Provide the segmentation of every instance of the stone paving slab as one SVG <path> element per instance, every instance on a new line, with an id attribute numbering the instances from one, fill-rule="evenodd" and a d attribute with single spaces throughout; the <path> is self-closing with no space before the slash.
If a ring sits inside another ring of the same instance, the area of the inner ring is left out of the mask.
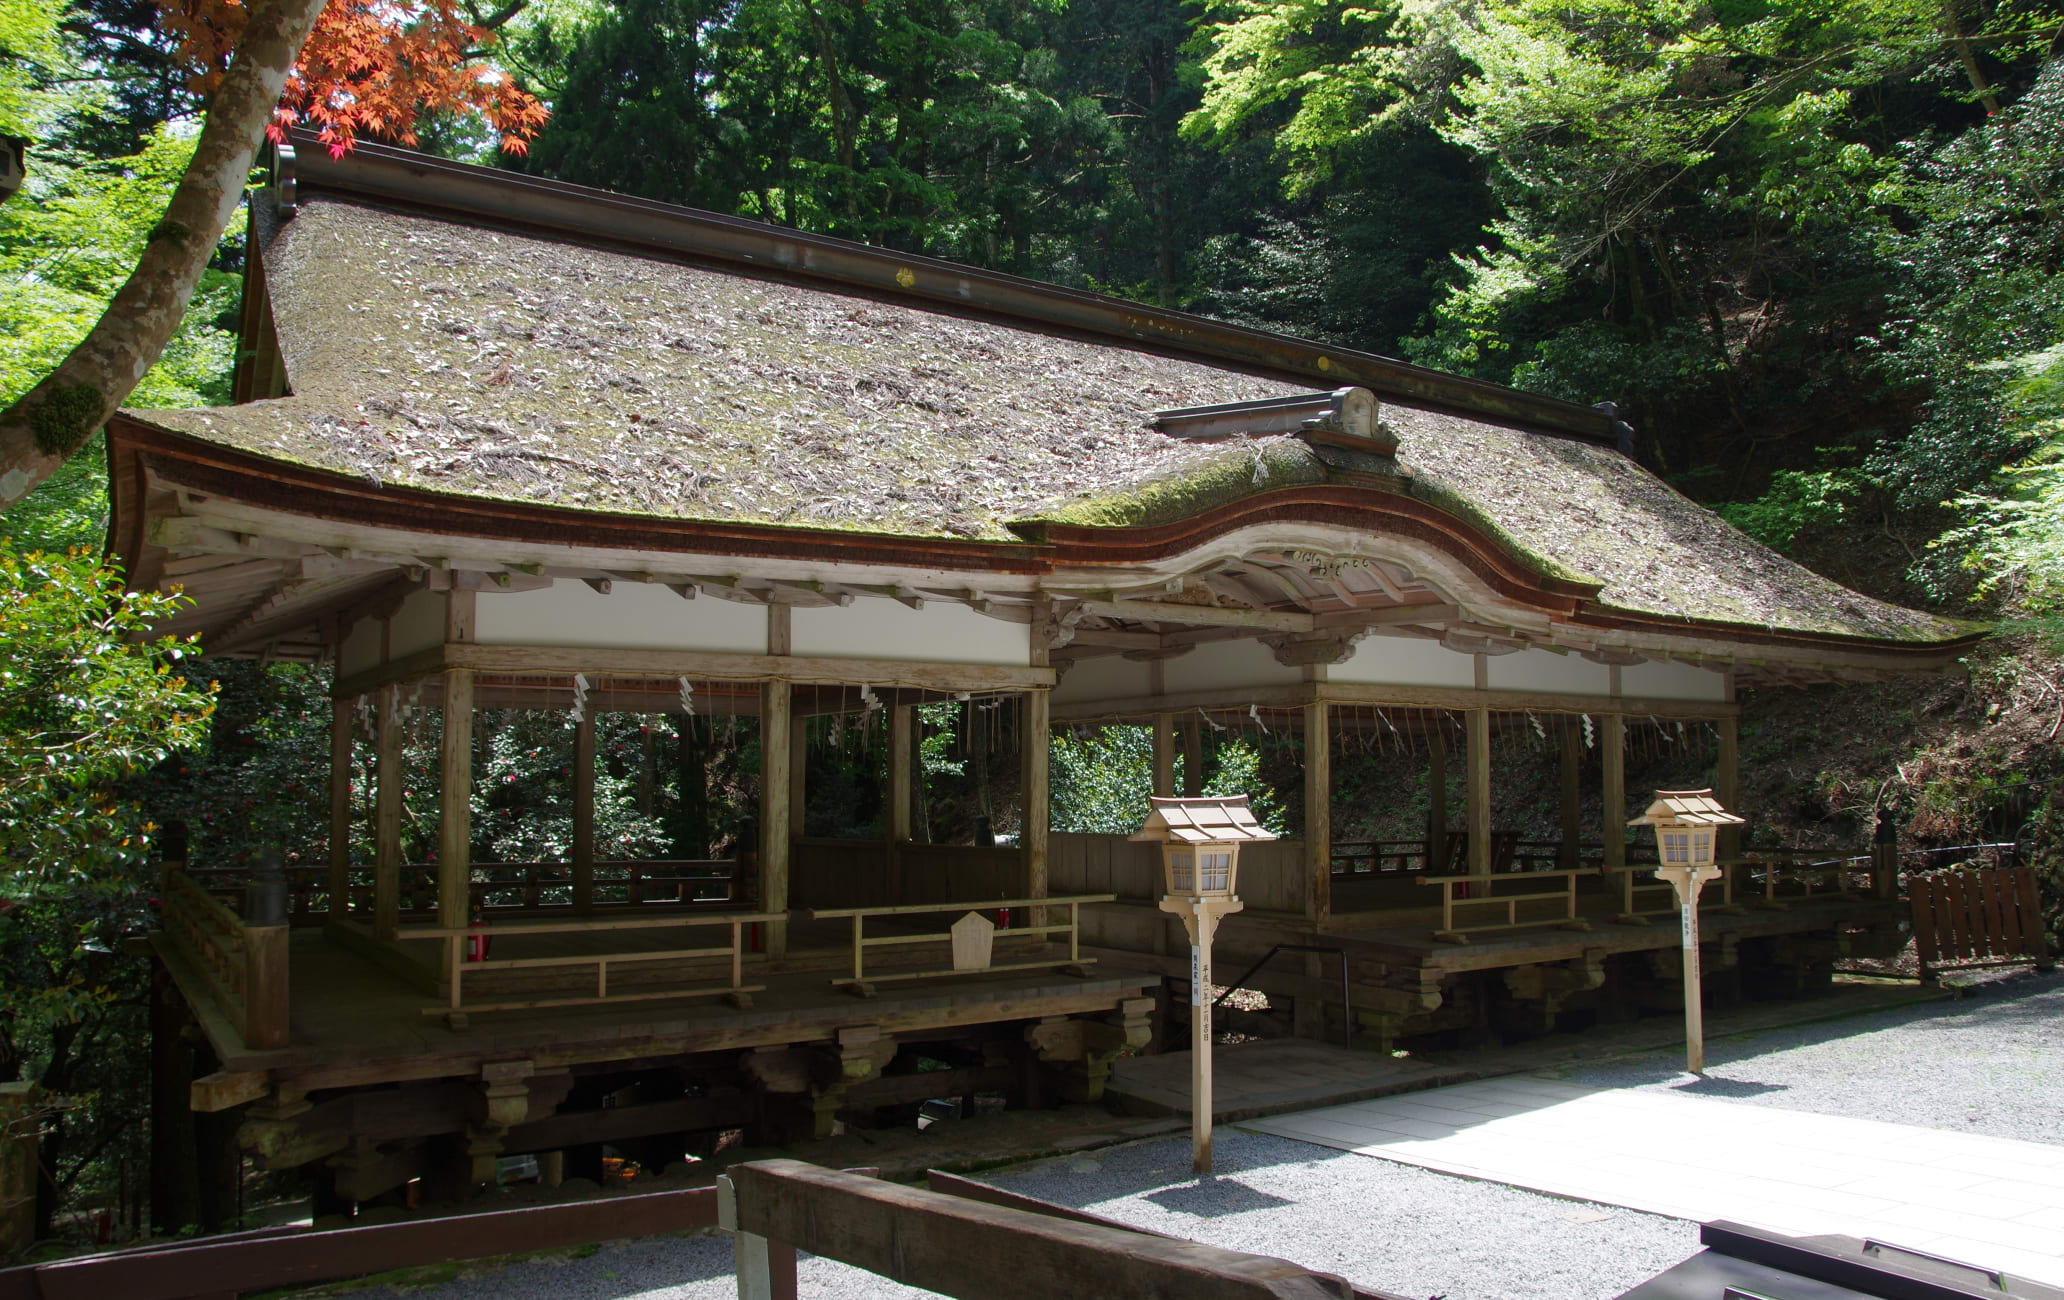
<path id="1" fill-rule="evenodd" d="M 1881 1240 L 2052 1284 L 2064 1284 L 2064 1147 L 1648 1091 L 1593 1089 L 1536 1077 L 1507 1077 L 1249 1121 L 1243 1127 L 1264 1133 L 1551 1194 L 1697 1221 L 1729 1219 L 1793 1235 L 1837 1234 Z"/>
<path id="2" fill-rule="evenodd" d="M 1476 1079 L 1527 1072 L 1551 1065 L 1603 1059 L 1682 1043 L 1682 1023 L 1672 1017 L 1650 1017 L 1638 1022 L 1546 1037 L 1509 1048 L 1409 1057 L 1303 1039 L 1253 1040 L 1214 1048 L 1214 1122 L 1228 1122 L 1433 1088 Z M 1714 1013 L 1707 1022 L 1707 1040 L 1951 998 L 1954 992 L 1891 983 L 1841 985 L 1816 997 L 1741 1006 Z M 1190 1108 L 1191 1053 L 1183 1051 L 1116 1060 L 1106 1090 L 1127 1113 L 1146 1116 L 1188 1116 Z"/>

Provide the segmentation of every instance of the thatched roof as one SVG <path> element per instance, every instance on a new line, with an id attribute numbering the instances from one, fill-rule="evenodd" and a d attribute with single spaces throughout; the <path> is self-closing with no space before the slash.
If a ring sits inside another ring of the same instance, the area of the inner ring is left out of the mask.
<path id="1" fill-rule="evenodd" d="M 1270 488 L 1328 480 L 1320 454 L 1292 434 L 1225 444 L 1180 441 L 1146 426 L 1149 411 L 1282 396 L 1311 387 L 1153 352 L 627 252 L 619 252 L 320 195 L 284 222 L 261 203 L 254 229 L 292 396 L 227 409 L 129 413 L 150 425 L 381 483 L 535 504 L 666 517 L 932 537 L 1007 538 L 1033 519 L 1116 526 L 1163 521 Z M 1601 584 L 1600 601 L 1636 613 L 1782 630 L 1915 641 L 1950 640 L 1967 628 L 1851 593 L 1755 543 L 1606 446 L 1385 400 L 1410 491 L 1460 515 L 1542 574 Z"/>

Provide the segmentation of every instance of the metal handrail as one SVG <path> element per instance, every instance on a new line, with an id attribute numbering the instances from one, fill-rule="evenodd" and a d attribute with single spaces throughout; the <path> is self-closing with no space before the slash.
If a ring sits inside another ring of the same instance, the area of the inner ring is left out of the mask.
<path id="1" fill-rule="evenodd" d="M 1210 1009 L 1214 1016 L 1219 1006 L 1256 973 L 1280 952 L 1289 951 L 1324 954 L 1331 953 L 1339 958 L 1343 1001 L 1344 1042 L 1351 1047 L 1354 1033 L 1346 950 L 1336 946 L 1297 944 L 1276 944 L 1257 961 L 1226 987 L 1226 991 L 1213 1001 Z"/>

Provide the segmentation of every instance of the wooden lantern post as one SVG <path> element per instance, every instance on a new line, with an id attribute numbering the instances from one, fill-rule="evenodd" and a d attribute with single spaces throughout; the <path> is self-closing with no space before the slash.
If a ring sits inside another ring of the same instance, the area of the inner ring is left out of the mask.
<path id="1" fill-rule="evenodd" d="M 1161 842 L 1167 891 L 1159 907 L 1182 918 L 1191 944 L 1192 1100 L 1193 1172 L 1202 1176 L 1212 1171 L 1212 986 L 1211 945 L 1219 919 L 1244 907 L 1236 894 L 1239 847 L 1245 842 L 1276 839 L 1255 820 L 1244 795 L 1226 798 L 1153 797 L 1148 820 L 1131 840 Z"/>
<path id="2" fill-rule="evenodd" d="M 1720 877 L 1723 869 L 1715 863 L 1715 841 L 1718 828 L 1743 824 L 1744 819 L 1726 810 L 1708 790 L 1659 792 L 1644 816 L 1628 821 L 1628 826 L 1653 825 L 1658 839 L 1659 865 L 1655 876 L 1673 885 L 1682 921 L 1682 962 L 1685 1004 L 1687 1071 L 1696 1075 L 1704 1072 L 1698 895 L 1706 882 Z"/>

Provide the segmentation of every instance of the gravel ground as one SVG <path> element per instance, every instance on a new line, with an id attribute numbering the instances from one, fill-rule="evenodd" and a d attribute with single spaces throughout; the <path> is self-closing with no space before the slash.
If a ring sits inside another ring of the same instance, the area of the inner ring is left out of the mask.
<path id="1" fill-rule="evenodd" d="M 1200 1183 L 1188 1174 L 1188 1137 L 1141 1142 L 984 1173 L 983 1181 L 1134 1224 L 1229 1248 L 1276 1255 L 1418 1300 L 1605 1300 L 1697 1252 L 1697 1225 L 1638 1212 L 1551 1197 L 1235 1129 L 1221 1129 L 1215 1150 L 1219 1175 Z M 1673 1089 L 1726 1100 L 2064 1144 L 2064 971 L 1979 985 L 1962 998 L 1708 1043 L 1708 1077 L 1692 1081 L 1675 1050 L 1560 1071 L 1557 1076 L 1588 1086 Z M 729 1239 L 701 1236 L 610 1244 L 581 1259 L 534 1260 L 414 1292 L 438 1300 L 731 1300 Z M 831 1300 L 896 1300 L 925 1294 L 832 1262 L 805 1257 L 798 1273 L 803 1295 Z M 384 1297 L 394 1290 L 382 1287 L 351 1294 Z"/>
<path id="2" fill-rule="evenodd" d="M 1598 1065 L 1564 1068 L 1556 1076 L 1584 1086 L 1663 1089 L 1717 1099 L 2064 1145 L 2064 970 L 1971 986 L 1964 997 L 1707 1044 L 1707 1074 L 1701 1081 L 1683 1073 L 1681 1050 L 1658 1052 Z"/>
<path id="3" fill-rule="evenodd" d="M 1697 1252 L 1697 1225 L 1638 1212 L 1535 1194 L 1264 1135 L 1221 1129 L 1215 1144 L 1216 1176 L 1200 1182 L 1190 1175 L 1188 1136 L 1132 1144 L 985 1173 L 983 1181 L 1144 1227 L 1228 1248 L 1279 1256 L 1399 1295 L 1457 1300 L 1605 1300 Z M 727 1300 L 736 1296 L 728 1238 L 696 1236 L 610 1244 L 583 1259 L 533 1260 L 414 1292 L 438 1300 Z M 798 1269 L 800 1294 L 823 1300 L 892 1300 L 929 1295 L 841 1265 L 805 1256 Z M 348 1293 L 369 1298 L 394 1294 L 385 1286 Z"/>

